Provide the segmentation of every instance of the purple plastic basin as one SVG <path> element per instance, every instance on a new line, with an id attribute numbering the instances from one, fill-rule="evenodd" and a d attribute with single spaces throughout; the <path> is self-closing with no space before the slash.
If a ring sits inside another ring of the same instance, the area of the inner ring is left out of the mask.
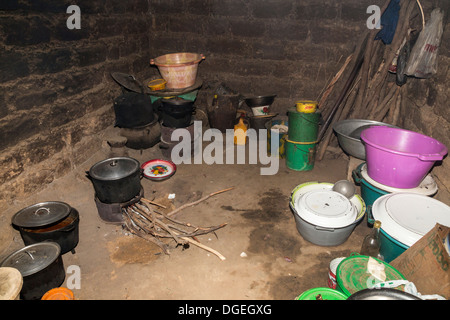
<path id="1" fill-rule="evenodd" d="M 391 187 L 408 189 L 417 187 L 425 177 L 436 162 L 442 160 L 448 151 L 446 146 L 437 140 L 422 134 L 412 131 L 397 128 L 393 128 L 381 126 L 374 126 L 366 129 L 361 132 L 361 140 L 365 143 L 366 157 L 367 173 L 371 178 L 380 183 Z"/>

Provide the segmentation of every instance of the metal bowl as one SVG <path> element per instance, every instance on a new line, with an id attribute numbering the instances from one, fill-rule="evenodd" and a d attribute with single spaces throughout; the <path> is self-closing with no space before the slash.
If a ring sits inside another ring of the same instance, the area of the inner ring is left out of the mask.
<path id="1" fill-rule="evenodd" d="M 258 96 L 244 98 L 246 103 L 249 107 L 270 106 L 272 104 L 276 96 L 277 95 L 269 95 L 267 96 Z"/>
<path id="2" fill-rule="evenodd" d="M 381 122 L 371 120 L 359 119 L 347 119 L 335 123 L 333 127 L 338 139 L 339 144 L 344 151 L 348 154 L 359 159 L 365 160 L 365 147 L 363 143 L 360 138 L 361 131 L 371 126 L 385 126 L 397 128 L 399 127 L 393 125 Z"/>

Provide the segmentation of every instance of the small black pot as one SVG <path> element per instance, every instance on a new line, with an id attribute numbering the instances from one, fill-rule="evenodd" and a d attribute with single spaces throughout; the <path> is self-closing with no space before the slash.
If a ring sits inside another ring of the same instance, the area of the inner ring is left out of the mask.
<path id="1" fill-rule="evenodd" d="M 68 217 L 61 221 L 47 226 L 36 228 L 29 228 L 19 227 L 20 233 L 25 245 L 29 245 L 47 240 L 53 241 L 59 244 L 61 248 L 61 255 L 71 251 L 74 253 L 79 240 L 79 214 L 76 209 L 72 208 Z"/>
<path id="2" fill-rule="evenodd" d="M 23 284 L 20 294 L 20 298 L 24 300 L 39 300 L 49 290 L 61 286 L 65 279 L 65 271 L 61 255 L 61 251 L 60 247 L 56 242 L 45 241 L 27 246 L 10 254 L 0 265 L 0 267 L 12 267 L 17 269 L 21 272 L 23 279 Z"/>
<path id="3" fill-rule="evenodd" d="M 129 201 L 139 194 L 141 190 L 141 170 L 139 162 L 135 159 L 128 157 L 116 157 L 103 160 L 93 165 L 87 173 L 88 177 L 93 184 L 97 198 L 104 203 L 121 203 Z"/>

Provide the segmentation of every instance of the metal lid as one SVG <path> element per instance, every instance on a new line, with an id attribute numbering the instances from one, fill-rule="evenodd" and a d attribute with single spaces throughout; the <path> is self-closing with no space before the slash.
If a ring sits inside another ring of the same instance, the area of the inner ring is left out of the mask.
<path id="1" fill-rule="evenodd" d="M 136 160 L 132 158 L 128 157 L 116 157 L 103 160 L 93 165 L 90 170 L 89 174 L 92 178 L 105 181 L 118 180 L 126 177 L 136 172 L 136 170 L 140 170 L 140 163 Z"/>
<path id="2" fill-rule="evenodd" d="M 25 208 L 16 213 L 12 218 L 12 222 L 15 226 L 27 228 L 40 227 L 46 226 L 64 219 L 70 214 L 71 208 L 69 205 L 63 202 L 55 201 L 48 201 L 35 204 Z"/>
<path id="3" fill-rule="evenodd" d="M 18 269 L 24 278 L 25 277 L 34 274 L 44 269 L 55 261 L 60 256 L 61 250 L 60 246 L 57 243 L 49 241 L 44 241 L 38 243 L 32 244 L 12 253 L 1 263 L 0 267 L 10 267 Z"/>

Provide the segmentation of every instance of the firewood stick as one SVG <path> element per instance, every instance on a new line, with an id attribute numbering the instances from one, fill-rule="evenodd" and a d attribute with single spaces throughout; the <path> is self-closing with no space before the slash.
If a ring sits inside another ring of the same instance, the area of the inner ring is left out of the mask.
<path id="1" fill-rule="evenodd" d="M 231 188 L 224 189 L 210 194 L 194 202 L 183 205 L 167 214 L 167 216 L 171 216 L 188 207 L 193 206 L 203 201 L 204 201 L 213 196 L 230 190 L 234 189 L 234 187 L 229 187 Z"/>
<path id="2" fill-rule="evenodd" d="M 203 249 L 212 253 L 218 257 L 219 257 L 221 261 L 226 260 L 225 256 L 222 255 L 222 254 L 215 250 L 190 238 L 181 236 L 180 238 L 189 242 L 190 243 L 195 245 Z"/>
<path id="3" fill-rule="evenodd" d="M 167 207 L 161 204 L 159 204 L 155 202 L 142 197 L 141 200 L 142 200 L 148 203 L 153 204 L 159 207 L 161 207 L 165 209 L 167 208 Z"/>

